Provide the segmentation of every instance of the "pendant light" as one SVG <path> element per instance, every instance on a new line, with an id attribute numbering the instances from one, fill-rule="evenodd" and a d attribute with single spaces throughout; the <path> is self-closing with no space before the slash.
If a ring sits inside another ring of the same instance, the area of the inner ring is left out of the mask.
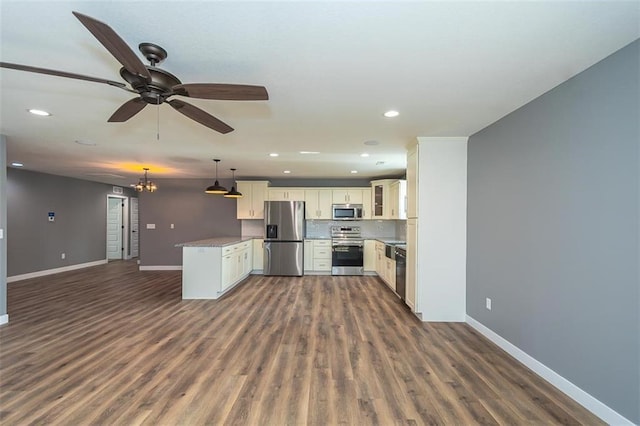
<path id="1" fill-rule="evenodd" d="M 229 169 L 232 171 L 233 177 L 232 186 L 230 190 L 226 193 L 225 192 L 224 197 L 231 198 L 239 198 L 243 197 L 242 193 L 241 193 L 236 190 L 235 183 L 235 173 L 236 169 L 234 168 Z"/>
<path id="2" fill-rule="evenodd" d="M 212 194 L 225 194 L 228 192 L 226 188 L 220 185 L 218 179 L 218 163 L 222 160 L 218 159 L 213 159 L 216 165 L 216 176 L 214 185 L 210 186 L 206 188 L 205 193 Z"/>
<path id="3" fill-rule="evenodd" d="M 135 186 L 136 191 L 141 192 L 143 191 L 154 192 L 158 189 L 157 188 L 156 184 L 149 180 L 147 175 L 149 168 L 143 168 L 144 172 L 144 178 L 141 178 L 137 184 Z"/>

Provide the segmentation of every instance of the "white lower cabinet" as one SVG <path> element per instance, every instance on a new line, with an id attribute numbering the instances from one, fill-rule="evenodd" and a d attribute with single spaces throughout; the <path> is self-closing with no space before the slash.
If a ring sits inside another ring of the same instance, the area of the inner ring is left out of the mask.
<path id="1" fill-rule="evenodd" d="M 331 239 L 320 239 L 318 240 L 305 240 L 304 245 L 304 273 L 311 273 L 330 274 L 332 261 L 331 256 Z"/>
<path id="2" fill-rule="evenodd" d="M 379 241 L 375 241 L 375 271 L 377 274 L 392 290 L 396 291 L 396 261 L 386 257 L 385 250 L 385 244 Z"/>
<path id="3" fill-rule="evenodd" d="M 364 264 L 363 264 L 365 272 L 376 272 L 376 240 L 365 240 L 364 245 Z"/>
<path id="4" fill-rule="evenodd" d="M 252 267 L 253 273 L 262 273 L 264 266 L 263 260 L 264 258 L 264 239 L 253 239 L 253 257 L 252 261 L 253 265 Z"/>
<path id="5" fill-rule="evenodd" d="M 182 299 L 216 299 L 249 275 L 253 266 L 253 245 L 251 240 L 222 247 L 183 247 L 182 292 Z"/>

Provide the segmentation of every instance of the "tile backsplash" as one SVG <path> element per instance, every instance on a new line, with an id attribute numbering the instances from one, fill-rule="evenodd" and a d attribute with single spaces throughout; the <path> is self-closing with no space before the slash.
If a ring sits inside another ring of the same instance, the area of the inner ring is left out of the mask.
<path id="1" fill-rule="evenodd" d="M 402 220 L 376 220 L 354 221 L 309 220 L 308 220 L 306 222 L 306 236 L 310 238 L 330 238 L 330 227 L 334 225 L 351 226 L 360 226 L 363 238 L 375 238 L 380 237 L 401 239 L 402 240 L 406 239 L 406 221 Z M 242 220 L 242 236 L 264 236 L 263 228 L 264 224 L 263 220 Z"/>

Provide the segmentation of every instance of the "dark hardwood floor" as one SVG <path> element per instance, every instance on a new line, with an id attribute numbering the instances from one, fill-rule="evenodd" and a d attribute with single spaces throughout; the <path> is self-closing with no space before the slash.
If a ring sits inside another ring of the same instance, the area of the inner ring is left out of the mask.
<path id="1" fill-rule="evenodd" d="M 106 265 L 8 284 L 9 324 L 0 327 L 0 424 L 5 425 L 48 424 L 73 425 L 206 424 L 269 425 L 336 424 L 359 425 L 432 424 L 455 425 L 496 424 L 603 424 L 597 418 L 525 368 L 464 323 L 420 323 L 378 278 L 310 276 L 291 278 L 253 276 L 218 301 L 181 300 L 181 272 L 139 272 L 134 262 L 113 262 Z"/>

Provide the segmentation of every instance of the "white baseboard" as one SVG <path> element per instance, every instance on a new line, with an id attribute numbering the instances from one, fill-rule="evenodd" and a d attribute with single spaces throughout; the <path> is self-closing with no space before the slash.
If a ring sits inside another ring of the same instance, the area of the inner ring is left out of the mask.
<path id="1" fill-rule="evenodd" d="M 0 315 L 0 325 L 2 325 L 8 323 L 9 319 L 9 318 L 8 314 L 3 314 L 5 315 Z"/>
<path id="2" fill-rule="evenodd" d="M 467 315 L 465 320 L 468 324 L 530 369 L 564 393 L 610 425 L 632 425 L 635 424 L 603 403 L 523 351 L 484 325 Z"/>
<path id="3" fill-rule="evenodd" d="M 101 260 L 90 262 L 80 264 L 70 265 L 63 267 L 45 270 L 24 274 L 7 277 L 7 283 L 33 278 L 75 270 L 105 264 L 109 261 L 106 259 Z"/>
<path id="4" fill-rule="evenodd" d="M 142 271 L 161 271 L 178 270 L 182 270 L 182 266 L 180 265 L 148 265 L 146 266 L 139 266 L 139 270 Z"/>

